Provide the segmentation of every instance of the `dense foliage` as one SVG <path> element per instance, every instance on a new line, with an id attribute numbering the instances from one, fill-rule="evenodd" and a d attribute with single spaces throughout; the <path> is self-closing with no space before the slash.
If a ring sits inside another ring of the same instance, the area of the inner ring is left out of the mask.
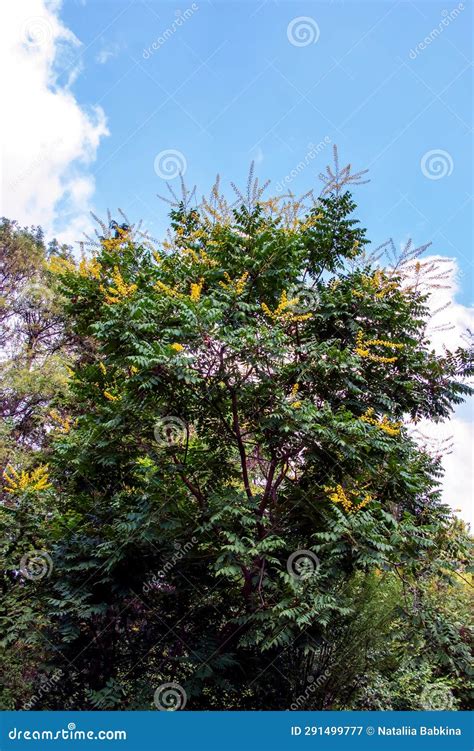
<path id="1" fill-rule="evenodd" d="M 6 620 L 5 641 L 14 652 L 25 654 L 6 689 L 5 706 L 22 706 L 35 694 L 35 708 L 154 708 L 154 691 L 171 682 L 188 709 L 421 708 L 435 695 L 439 708 L 466 707 L 469 664 L 467 533 L 440 501 L 440 463 L 410 436 L 409 426 L 422 418 L 443 420 L 469 391 L 464 378 L 473 371 L 469 353 L 462 349 L 437 356 L 426 337 L 427 299 L 410 280 L 406 265 L 382 269 L 365 254 L 366 235 L 354 218 L 352 196 L 336 185 L 315 202 L 287 198 L 266 200 L 253 182 L 232 207 L 216 191 L 197 208 L 190 206 L 188 192 L 172 206 L 169 239 L 157 248 L 126 224 L 105 227 L 93 254 L 77 263 L 62 252 L 48 259 L 44 272 L 77 357 L 66 387 L 56 396 L 46 439 L 37 449 L 35 469 L 22 467 L 14 454 L 6 471 L 2 524 L 6 533 L 5 590 L 14 616 Z M 41 571 L 31 574 L 30 551 L 36 551 Z"/>

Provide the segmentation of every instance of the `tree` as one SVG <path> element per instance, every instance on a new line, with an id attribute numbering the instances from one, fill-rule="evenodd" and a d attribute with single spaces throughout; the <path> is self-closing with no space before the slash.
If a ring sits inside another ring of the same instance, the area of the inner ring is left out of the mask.
<path id="1" fill-rule="evenodd" d="M 465 556 L 465 532 L 454 527 L 450 512 L 440 501 L 440 465 L 411 439 L 406 425 L 421 418 L 444 420 L 469 391 L 463 379 L 473 370 L 467 350 L 436 356 L 424 334 L 428 297 L 406 283 L 402 267 L 382 269 L 365 254 L 366 235 L 352 215 L 356 205 L 345 188 L 358 177 L 337 168 L 321 197 L 266 199 L 251 174 L 246 193 L 230 206 L 215 187 L 209 199 L 194 207 L 189 191 L 172 201 L 170 233 L 159 252 L 129 224 L 104 227 L 91 257 L 80 262 L 51 258 L 50 269 L 61 288 L 71 332 L 78 340 L 92 342 L 87 357 L 80 358 L 69 384 L 72 429 L 57 432 L 48 458 L 52 487 L 32 492 L 57 498 L 48 543 L 54 570 L 48 580 L 50 625 L 46 637 L 60 651 L 49 654 L 49 662 L 64 669 L 64 679 L 47 694 L 46 707 L 153 708 L 165 683 L 178 684 L 170 695 L 191 709 L 287 709 L 313 677 L 323 689 L 312 696 L 313 706 L 340 706 L 351 699 L 338 686 L 336 649 L 356 619 L 361 586 L 379 571 L 400 582 L 410 602 L 403 615 L 407 623 L 419 617 L 424 600 L 422 578 L 443 572 L 452 584 Z M 350 695 L 356 695 L 361 675 L 357 667 Z M 464 654 L 450 656 L 460 672 Z M 66 675 L 71 664 L 79 676 Z"/>

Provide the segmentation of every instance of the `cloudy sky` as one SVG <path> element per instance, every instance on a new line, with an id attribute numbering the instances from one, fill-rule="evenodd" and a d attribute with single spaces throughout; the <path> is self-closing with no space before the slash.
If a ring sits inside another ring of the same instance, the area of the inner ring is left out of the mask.
<path id="1" fill-rule="evenodd" d="M 4 4 L 1 30 L 4 61 L 2 191 L 2 214 L 26 224 L 41 224 L 49 235 L 72 242 L 91 229 L 90 209 L 101 215 L 120 206 L 134 221 L 141 218 L 158 238 L 166 227 L 166 208 L 155 196 L 164 192 L 166 178 L 175 185 L 182 170 L 187 181 L 205 192 L 218 171 L 225 180 L 243 181 L 253 158 L 262 177 L 301 193 L 318 184 L 318 174 L 330 160 L 332 144 L 338 144 L 342 159 L 370 171 L 371 182 L 355 190 L 359 216 L 375 246 L 390 237 L 399 248 L 411 237 L 416 244 L 433 241 L 429 253 L 449 260 L 450 290 L 438 290 L 433 308 L 450 301 L 450 307 L 436 318 L 438 324 L 451 322 L 453 330 L 432 333 L 434 346 L 455 345 L 466 327 L 474 328 L 472 306 L 472 38 L 472 5 L 467 3 L 335 0 L 312 2 L 187 0 L 179 7 L 162 0 L 26 0 Z M 465 404 L 450 424 L 434 430 L 437 435 L 454 437 L 453 453 L 446 458 L 445 498 L 468 519 L 472 496 L 472 410 Z M 431 435 L 433 427 L 420 426 Z"/>

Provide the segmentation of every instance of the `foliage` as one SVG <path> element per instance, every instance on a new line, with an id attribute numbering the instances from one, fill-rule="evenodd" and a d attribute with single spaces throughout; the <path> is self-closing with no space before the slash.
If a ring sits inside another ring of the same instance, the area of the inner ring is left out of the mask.
<path id="1" fill-rule="evenodd" d="M 178 682 L 187 693 L 189 709 L 285 709 L 305 692 L 311 676 L 319 688 L 304 699 L 308 707 L 415 708 L 422 682 L 447 681 L 458 707 L 467 703 L 462 684 L 468 667 L 465 628 L 448 605 L 441 617 L 439 603 L 442 588 L 457 602 L 458 575 L 467 559 L 467 535 L 440 500 L 440 466 L 409 434 L 410 421 L 445 419 L 470 391 L 464 379 L 473 369 L 466 350 L 436 356 L 425 335 L 428 296 L 406 284 L 401 269 L 383 270 L 365 260 L 366 235 L 352 215 L 356 204 L 339 183 L 317 201 L 288 198 L 265 200 L 253 180 L 232 207 L 215 191 L 198 207 L 191 207 L 187 191 L 171 208 L 171 233 L 158 251 L 128 224 L 104 229 L 91 257 L 77 262 L 60 255 L 49 262 L 50 283 L 62 295 L 69 334 L 82 348 L 59 410 L 61 422 L 46 453 L 53 487 L 9 493 L 18 532 L 8 564 L 11 576 L 20 551 L 29 545 L 49 550 L 54 566 L 48 582 L 23 581 L 16 593 L 29 592 L 46 619 L 45 666 L 74 666 L 41 702 L 51 708 L 152 708 L 154 689 L 167 682 Z M 18 521 L 28 493 L 37 499 L 38 538 L 24 535 Z M 291 565 L 295 552 L 309 565 L 309 573 Z"/>

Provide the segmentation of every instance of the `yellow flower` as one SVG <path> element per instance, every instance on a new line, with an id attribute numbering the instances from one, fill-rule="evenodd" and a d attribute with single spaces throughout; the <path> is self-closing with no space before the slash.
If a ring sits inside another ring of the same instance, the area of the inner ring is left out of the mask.
<path id="1" fill-rule="evenodd" d="M 192 283 L 191 286 L 190 297 L 191 301 L 196 302 L 200 300 L 203 285 L 205 280 L 201 277 L 198 283 Z"/>
<path id="2" fill-rule="evenodd" d="M 60 275 L 68 273 L 76 273 L 76 267 L 73 262 L 68 260 L 61 257 L 53 256 L 46 264 L 47 269 L 53 273 Z"/>
<path id="3" fill-rule="evenodd" d="M 375 355 L 370 351 L 370 347 L 377 346 L 383 346 L 389 349 L 401 349 L 405 346 L 399 343 L 395 343 L 388 340 L 375 339 L 369 340 L 365 340 L 362 331 L 359 331 L 356 336 L 356 345 L 354 352 L 363 358 L 369 359 L 375 362 L 384 363 L 392 363 L 396 361 L 398 357 L 390 357 Z"/>
<path id="4" fill-rule="evenodd" d="M 350 497 L 355 498 L 360 497 L 361 489 L 355 486 L 354 490 L 345 490 L 340 483 L 335 486 L 324 486 L 324 490 L 329 498 L 333 503 L 342 505 L 343 508 L 346 513 L 353 513 L 363 508 L 375 498 L 369 494 L 367 492 L 359 503 L 355 503 Z"/>
<path id="5" fill-rule="evenodd" d="M 220 281 L 219 284 L 223 289 L 231 291 L 238 296 L 240 296 L 244 290 L 249 274 L 248 272 L 244 272 L 237 280 L 232 280 L 227 272 L 224 272 L 224 276 L 227 281 Z"/>
<path id="6" fill-rule="evenodd" d="M 3 476 L 7 485 L 5 489 L 7 493 L 12 493 L 28 491 L 40 491 L 45 490 L 51 487 L 48 476 L 48 465 L 41 465 L 30 472 L 23 470 L 19 473 L 9 464 L 4 471 Z"/>
<path id="7" fill-rule="evenodd" d="M 312 317 L 312 313 L 302 314 L 296 314 L 288 309 L 293 307 L 299 302 L 299 297 L 288 299 L 286 291 L 283 291 L 280 297 L 279 303 L 276 309 L 272 312 L 266 303 L 262 303 L 261 306 L 264 313 L 274 321 L 277 321 L 284 324 L 307 320 Z"/>
<path id="8" fill-rule="evenodd" d="M 79 264 L 79 275 L 86 277 L 91 277 L 99 280 L 102 268 L 100 263 L 95 258 L 88 260 L 86 258 L 82 258 Z"/>
<path id="9" fill-rule="evenodd" d="M 56 429 L 65 434 L 69 433 L 72 425 L 72 420 L 69 416 L 63 417 L 60 414 L 57 409 L 52 409 L 49 413 L 49 415 L 55 424 Z"/>
<path id="10" fill-rule="evenodd" d="M 159 291 L 163 293 L 168 297 L 177 298 L 181 299 L 183 297 L 176 289 L 169 286 L 162 282 L 163 281 L 158 280 L 154 286 Z"/>
<path id="11" fill-rule="evenodd" d="M 171 349 L 172 349 L 177 352 L 182 352 L 180 351 L 184 350 L 184 346 L 178 343 L 175 343 L 171 344 Z"/>
<path id="12" fill-rule="evenodd" d="M 362 276 L 361 284 L 364 291 L 361 292 L 354 290 L 353 294 L 359 297 L 363 297 L 367 294 L 372 295 L 377 299 L 382 299 L 393 291 L 399 288 L 397 282 L 391 282 L 382 270 L 376 270 L 371 276 L 365 275 Z"/>
<path id="13" fill-rule="evenodd" d="M 110 401 L 115 401 L 120 400 L 120 397 L 116 396 L 109 392 L 109 391 L 106 390 L 102 392 L 106 399 L 107 399 Z"/>
<path id="14" fill-rule="evenodd" d="M 112 274 L 112 279 L 115 286 L 110 286 L 106 290 L 102 284 L 100 288 L 105 296 L 105 299 L 108 304 L 116 304 L 122 301 L 124 298 L 132 296 L 137 289 L 137 284 L 129 284 L 125 283 L 118 267 L 115 265 Z"/>
<path id="15" fill-rule="evenodd" d="M 103 362 L 100 362 L 99 365 L 99 367 L 104 376 L 105 375 L 106 375 L 107 370 L 106 367 Z"/>

